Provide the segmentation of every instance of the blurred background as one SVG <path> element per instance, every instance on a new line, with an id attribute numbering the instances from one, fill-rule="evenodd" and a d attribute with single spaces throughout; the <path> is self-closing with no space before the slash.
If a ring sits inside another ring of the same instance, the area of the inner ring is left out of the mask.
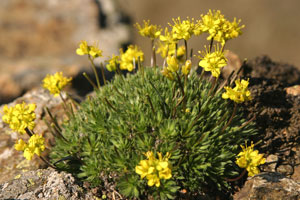
<path id="1" fill-rule="evenodd" d="M 47 0 L 0 0 L 0 7 L 0 96 L 0 103 L 5 103 L 33 88 L 41 86 L 40 82 L 47 73 L 53 73 L 57 71 L 62 71 L 68 76 L 77 76 L 90 68 L 87 58 L 76 55 L 75 51 L 81 39 L 90 42 L 99 41 L 99 46 L 104 52 L 104 57 L 100 60 L 104 60 L 113 53 L 117 54 L 120 47 L 124 47 L 131 42 L 140 46 L 147 56 L 146 64 L 149 64 L 150 56 L 150 41 L 139 36 L 132 24 L 150 19 L 152 23 L 166 27 L 168 22 L 172 22 L 172 18 L 181 17 L 182 19 L 188 16 L 199 20 L 200 14 L 206 14 L 209 9 L 218 9 L 231 21 L 235 17 L 247 26 L 243 30 L 243 35 L 229 42 L 226 48 L 237 54 L 242 59 L 246 58 L 251 59 L 261 55 L 268 55 L 272 60 L 292 64 L 300 68 L 300 37 L 300 14 L 299 10 L 300 0 L 283 1 L 279 0 L 159 0 Z M 203 45 L 208 43 L 203 35 L 201 39 L 192 38 L 189 42 L 189 47 L 193 48 L 195 53 L 203 49 Z"/>

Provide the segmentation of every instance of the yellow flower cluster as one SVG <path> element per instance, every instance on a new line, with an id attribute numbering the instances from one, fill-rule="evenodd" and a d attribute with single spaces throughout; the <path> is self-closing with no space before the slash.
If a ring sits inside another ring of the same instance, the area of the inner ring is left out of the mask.
<path id="1" fill-rule="evenodd" d="M 235 83 L 236 84 L 235 88 L 225 87 L 223 88 L 227 91 L 222 94 L 222 98 L 227 99 L 229 98 L 230 99 L 237 103 L 241 103 L 245 101 L 251 100 L 254 98 L 251 96 L 251 92 L 248 89 L 249 82 L 249 78 L 248 80 L 236 80 Z"/>
<path id="2" fill-rule="evenodd" d="M 235 18 L 233 22 L 231 22 L 225 19 L 224 14 L 223 16 L 219 10 L 215 11 L 214 9 L 213 11 L 209 10 L 209 12 L 205 15 L 201 15 L 202 19 L 198 21 L 198 24 L 201 31 L 209 33 L 209 35 L 206 40 L 211 40 L 212 38 L 217 41 L 221 43 L 224 47 L 226 41 L 237 37 L 242 34 L 242 33 L 241 29 L 245 27 L 244 25 L 240 26 L 239 25 L 241 21 L 242 20 L 236 21 L 236 19 Z"/>
<path id="3" fill-rule="evenodd" d="M 160 185 L 160 180 L 163 179 L 169 179 L 173 176 L 172 175 L 169 162 L 168 161 L 170 154 L 168 153 L 163 157 L 162 158 L 162 154 L 158 152 L 157 154 L 159 158 L 157 160 L 154 155 L 152 151 L 149 151 L 145 154 L 148 160 L 141 160 L 135 169 L 135 172 L 140 175 L 142 179 L 146 177 L 148 181 L 148 185 L 151 186 L 155 185 L 157 187 L 161 186 Z"/>
<path id="4" fill-rule="evenodd" d="M 107 70 L 113 72 L 111 71 L 116 71 L 117 69 L 117 65 L 118 67 L 120 57 L 113 54 L 111 58 L 107 61 L 108 63 L 106 65 Z"/>
<path id="5" fill-rule="evenodd" d="M 160 35 L 162 30 L 159 26 L 150 24 L 150 20 L 146 21 L 145 20 L 143 21 L 144 25 L 142 28 L 137 22 L 135 25 L 138 30 L 139 30 L 139 34 L 144 37 L 147 37 L 153 40 L 156 38 L 158 38 Z"/>
<path id="6" fill-rule="evenodd" d="M 173 19 L 174 25 L 170 24 L 169 24 L 172 28 L 172 36 L 173 40 L 179 40 L 183 39 L 187 41 L 188 40 L 189 40 L 194 33 L 196 25 L 195 26 L 194 19 L 190 20 L 188 17 L 186 20 L 181 21 L 180 17 L 176 18 L 178 19 Z"/>
<path id="7" fill-rule="evenodd" d="M 236 162 L 239 167 L 244 168 L 248 171 L 248 176 L 254 176 L 254 175 L 259 173 L 260 172 L 257 166 L 258 166 L 265 163 L 265 158 L 263 158 L 263 154 L 259 154 L 258 150 L 255 150 L 254 152 L 254 146 L 253 142 L 251 142 L 251 146 L 247 147 L 247 144 L 245 144 L 245 147 L 241 145 L 242 150 L 243 151 L 239 153 Z"/>
<path id="8" fill-rule="evenodd" d="M 49 75 L 49 73 L 43 80 L 43 87 L 48 90 L 49 90 L 49 92 L 55 96 L 58 96 L 63 88 L 73 79 L 71 78 L 64 77 L 62 72 L 57 72 L 53 75 Z"/>
<path id="9" fill-rule="evenodd" d="M 27 160 L 31 160 L 34 155 L 35 154 L 39 156 L 41 156 L 41 151 L 42 153 L 45 149 L 45 145 L 44 144 L 45 140 L 43 136 L 35 134 L 31 136 L 28 142 L 28 144 L 26 143 L 21 139 L 19 139 L 17 143 L 15 145 L 15 149 L 19 151 L 24 151 L 24 156 Z"/>
<path id="10" fill-rule="evenodd" d="M 35 127 L 35 123 L 34 121 L 36 117 L 35 111 L 36 105 L 34 104 L 28 104 L 28 105 L 24 102 L 21 104 L 17 104 L 13 107 L 9 108 L 6 104 L 3 108 L 3 112 L 4 114 L 2 117 L 3 122 L 9 124 L 10 128 L 13 130 L 18 132 L 22 134 L 26 133 L 25 129 L 27 128 L 31 130 Z"/>
<path id="11" fill-rule="evenodd" d="M 81 44 L 80 42 L 79 48 L 76 49 L 76 53 L 79 55 L 88 55 L 92 57 L 92 58 L 101 57 L 102 55 L 102 50 L 101 50 L 96 46 L 98 46 L 97 44 L 89 46 L 86 41 L 81 41 Z"/>
<path id="12" fill-rule="evenodd" d="M 170 43 L 170 44 L 163 42 L 159 42 L 159 47 L 156 52 L 156 53 L 160 53 L 160 54 L 162 58 L 166 58 L 167 56 L 171 56 L 175 55 L 176 47 L 176 43 Z M 177 58 L 181 61 L 183 60 L 185 53 L 185 47 L 183 46 L 179 46 L 177 50 Z"/>
<path id="13" fill-rule="evenodd" d="M 214 77 L 219 77 L 221 68 L 227 65 L 227 60 L 225 57 L 223 52 L 217 47 L 215 47 L 215 51 L 214 52 L 210 52 L 206 47 L 206 51 L 204 52 L 199 51 L 200 55 L 201 54 L 203 55 L 198 57 L 202 60 L 199 62 L 199 66 L 201 66 L 206 71 L 210 71 Z"/>
<path id="14" fill-rule="evenodd" d="M 120 69 L 122 70 L 126 70 L 131 71 L 136 68 L 133 62 L 137 63 L 139 58 L 142 63 L 144 60 L 144 53 L 140 50 L 139 50 L 137 46 L 130 45 L 124 54 L 123 50 L 122 52 L 121 50 L 120 61 Z"/>

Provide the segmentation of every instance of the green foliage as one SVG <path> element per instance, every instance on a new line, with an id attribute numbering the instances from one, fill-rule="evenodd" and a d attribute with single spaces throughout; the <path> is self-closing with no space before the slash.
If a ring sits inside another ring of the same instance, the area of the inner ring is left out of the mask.
<path id="1" fill-rule="evenodd" d="M 56 138 L 56 146 L 52 149 L 51 156 L 53 162 L 62 160 L 56 164 L 61 169 L 71 172 L 95 186 L 100 185 L 104 183 L 103 177 L 109 177 L 110 182 L 115 182 L 118 190 L 124 195 L 128 197 L 146 198 L 151 196 L 157 199 L 171 199 L 175 198 L 180 189 L 185 189 L 190 193 L 199 193 L 204 186 L 214 187 L 219 190 L 229 188 L 226 178 L 238 176 L 239 170 L 234 161 L 239 151 L 239 145 L 256 133 L 253 124 L 249 123 L 241 128 L 240 127 L 245 121 L 241 112 L 237 111 L 229 126 L 226 126 L 233 112 L 233 103 L 221 98 L 221 93 L 209 93 L 212 84 L 205 79 L 201 80 L 196 73 L 191 73 L 187 81 L 181 80 L 184 90 L 184 97 L 178 81 L 170 81 L 154 68 L 146 68 L 134 74 L 129 74 L 125 77 L 116 75 L 113 81 L 96 91 L 95 96 L 82 103 L 80 109 L 70 121 L 64 125 L 63 134 L 68 143 L 61 138 Z M 169 161 L 172 167 L 172 178 L 167 180 L 161 180 L 161 187 L 151 187 L 147 185 L 147 178 L 142 179 L 135 171 L 135 167 L 145 158 L 144 153 L 148 151 L 167 153 L 171 154 Z"/>

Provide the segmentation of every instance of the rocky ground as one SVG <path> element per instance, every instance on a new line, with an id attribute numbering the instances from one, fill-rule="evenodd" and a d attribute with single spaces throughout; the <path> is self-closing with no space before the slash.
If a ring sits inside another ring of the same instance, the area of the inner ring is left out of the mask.
<path id="1" fill-rule="evenodd" d="M 50 118 L 43 108 L 47 106 L 60 121 L 65 120 L 60 99 L 52 97 L 48 92 L 41 88 L 41 81 L 46 74 L 63 70 L 65 75 L 73 77 L 72 87 L 68 89 L 79 102 L 92 88 L 82 76 L 82 72 L 89 70 L 87 61 L 73 52 L 81 39 L 101 41 L 101 46 L 108 56 L 118 52 L 119 47 L 131 41 L 130 32 L 128 28 L 128 19 L 118 10 L 118 6 L 109 0 L 86 0 L 86 6 L 82 7 L 79 0 L 72 1 L 72 5 L 64 1 L 58 5 L 58 0 L 48 0 L 42 3 L 38 0 L 31 1 L 9 0 L 0 0 L 1 31 L 0 46 L 0 86 L 0 104 L 7 103 L 11 106 L 23 101 L 36 103 L 37 124 L 35 131 L 46 136 L 48 150 L 52 146 L 52 137 L 42 118 Z M 274 62 L 266 56 L 261 56 L 246 63 L 243 67 L 242 76 L 250 78 L 250 89 L 254 99 L 243 107 L 246 117 L 256 122 L 259 135 L 251 139 L 257 143 L 256 148 L 266 155 L 267 163 L 261 167 L 262 173 L 252 178 L 244 178 L 232 183 L 232 190 L 230 194 L 208 192 L 199 199 L 276 199 L 300 199 L 300 71 L 292 65 Z M 121 199 L 119 193 L 113 189 L 97 188 L 91 188 L 87 185 L 76 180 L 69 174 L 48 168 L 37 158 L 30 162 L 24 159 L 22 152 L 15 151 L 13 146 L 19 135 L 13 132 L 0 120 L 0 199 L 95 199 L 105 193 L 108 199 Z M 229 68 L 237 70 L 241 64 L 237 56 L 233 53 L 226 55 L 229 59 Z M 227 70 L 222 75 L 226 77 L 231 72 Z M 107 71 L 107 76 L 112 76 Z M 2 104 L 0 110 L 4 109 Z M 27 33 L 26 38 L 23 33 Z M 7 46 L 7 41 L 11 42 Z"/>

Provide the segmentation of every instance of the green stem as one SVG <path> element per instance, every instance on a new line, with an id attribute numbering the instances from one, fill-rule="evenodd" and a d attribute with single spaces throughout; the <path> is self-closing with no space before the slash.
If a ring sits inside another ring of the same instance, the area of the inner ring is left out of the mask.
<path id="1" fill-rule="evenodd" d="M 85 71 L 83 74 L 83 75 L 94 88 L 95 89 L 97 89 L 97 87 L 92 81 L 86 73 Z"/>
<path id="2" fill-rule="evenodd" d="M 45 157 L 39 156 L 40 159 L 47 165 L 52 168 L 56 170 L 57 168 L 44 158 Z"/>
<path id="3" fill-rule="evenodd" d="M 233 112 L 230 118 L 227 123 L 223 128 L 221 131 L 221 133 L 226 130 L 226 129 L 231 123 L 236 113 L 237 109 L 237 105 L 238 104 L 234 103 L 234 107 Z"/>
<path id="4" fill-rule="evenodd" d="M 101 86 L 100 83 L 96 68 L 93 60 L 90 55 L 88 57 L 92 65 L 92 69 L 93 69 L 95 75 L 98 88 L 99 90 Z"/>
<path id="5" fill-rule="evenodd" d="M 187 40 L 184 40 L 185 47 L 186 59 L 187 61 L 188 59 L 188 49 Z"/>
<path id="6" fill-rule="evenodd" d="M 101 63 L 100 66 L 102 76 L 104 83 L 105 86 L 106 84 L 106 80 L 105 76 L 103 63 Z"/>
<path id="7" fill-rule="evenodd" d="M 209 50 L 209 54 L 212 50 L 213 42 L 214 42 L 214 38 L 212 38 L 210 42 Z"/>

